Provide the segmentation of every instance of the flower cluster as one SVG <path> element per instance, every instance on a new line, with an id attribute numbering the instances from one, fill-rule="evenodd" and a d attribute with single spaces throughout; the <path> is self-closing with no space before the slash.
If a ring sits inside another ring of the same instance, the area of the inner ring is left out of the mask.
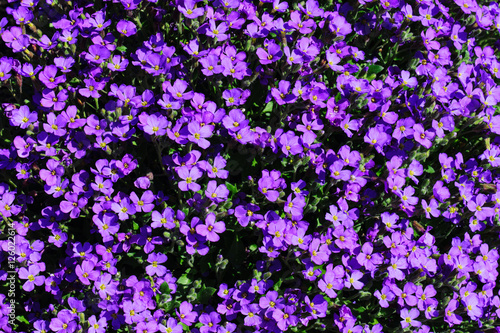
<path id="1" fill-rule="evenodd" d="M 500 293 L 498 285 L 500 194 L 500 6 L 497 2 L 418 0 L 320 2 L 316 1 L 182 0 L 25 1 L 9 0 L 5 16 L 0 19 L 1 51 L 0 66 L 0 248 L 0 280 L 4 287 L 13 273 L 18 287 L 13 310 L 6 291 L 0 292 L 0 325 L 5 332 L 196 332 L 281 332 L 301 329 L 356 333 L 409 331 L 423 333 L 456 329 L 492 331 L 500 315 Z M 8 234 L 15 229 L 15 250 L 12 256 Z"/>

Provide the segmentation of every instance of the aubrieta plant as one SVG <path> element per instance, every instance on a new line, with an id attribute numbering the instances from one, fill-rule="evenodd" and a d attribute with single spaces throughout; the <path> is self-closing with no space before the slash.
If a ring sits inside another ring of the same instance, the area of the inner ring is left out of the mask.
<path id="1" fill-rule="evenodd" d="M 254 332 L 499 332 L 500 298 L 498 282 L 500 187 L 500 7 L 497 1 L 467 0 L 349 0 L 335 1 L 167 0 L 6 0 L 0 7 L 0 249 L 0 325 L 2 332 L 72 333 L 77 332 L 197 333 Z"/>

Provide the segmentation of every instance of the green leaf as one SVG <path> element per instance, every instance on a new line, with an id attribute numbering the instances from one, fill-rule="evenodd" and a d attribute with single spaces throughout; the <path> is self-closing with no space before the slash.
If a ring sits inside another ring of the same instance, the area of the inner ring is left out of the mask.
<path id="1" fill-rule="evenodd" d="M 383 66 L 377 65 L 370 65 L 367 74 L 367 76 L 369 76 L 373 74 L 377 74 L 381 72 L 384 68 Z"/>
<path id="2" fill-rule="evenodd" d="M 268 113 L 272 112 L 273 108 L 273 102 L 269 102 L 265 107 L 262 112 L 264 113 Z"/>
<path id="3" fill-rule="evenodd" d="M 183 275 L 178 279 L 176 283 L 178 284 L 185 285 L 190 285 L 192 281 L 184 274 L 185 275 Z"/>
<path id="4" fill-rule="evenodd" d="M 277 280 L 273 287 L 274 291 L 279 291 L 282 283 L 283 281 L 283 279 L 278 279 L 278 282 Z"/>
<path id="5" fill-rule="evenodd" d="M 133 230 L 135 231 L 139 229 L 139 227 L 138 223 L 134 221 L 132 224 Z"/>
<path id="6" fill-rule="evenodd" d="M 29 321 L 23 316 L 17 316 L 16 318 L 18 321 L 29 325 Z"/>
<path id="7" fill-rule="evenodd" d="M 233 195 L 237 193 L 238 191 L 237 187 L 234 185 L 228 182 L 225 183 L 225 184 L 228 189 Z"/>
<path id="8" fill-rule="evenodd" d="M 425 170 L 425 172 L 433 174 L 431 173 L 435 173 L 434 167 L 433 169 L 432 166 L 429 165 Z"/>
<path id="9" fill-rule="evenodd" d="M 127 47 L 123 45 L 119 46 L 115 49 L 118 50 L 120 52 L 125 53 L 127 49 Z"/>
<path id="10" fill-rule="evenodd" d="M 160 292 L 163 294 L 170 293 L 170 291 L 171 291 L 169 286 L 167 282 L 163 282 L 160 287 Z"/>
<path id="11" fill-rule="evenodd" d="M 216 289 L 212 287 L 205 287 L 201 289 L 198 294 L 198 300 L 200 303 L 207 304 L 210 298 L 216 291 Z"/>
<path id="12" fill-rule="evenodd" d="M 174 309 L 180 306 L 180 302 L 176 301 L 171 301 L 164 304 L 163 309 L 166 313 L 168 313 Z"/>

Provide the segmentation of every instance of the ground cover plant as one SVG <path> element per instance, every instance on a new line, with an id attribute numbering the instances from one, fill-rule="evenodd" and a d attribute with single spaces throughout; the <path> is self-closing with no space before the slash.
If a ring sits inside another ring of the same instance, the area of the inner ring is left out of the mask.
<path id="1" fill-rule="evenodd" d="M 500 99 L 500 7 L 496 1 L 455 0 L 319 1 L 154 0 L 75 1 L 49 0 L 0 1 L 0 249 L 0 326 L 3 332 L 140 332 L 349 332 L 497 332 L 500 302 L 498 282 L 500 185 L 500 118 L 498 106 Z"/>

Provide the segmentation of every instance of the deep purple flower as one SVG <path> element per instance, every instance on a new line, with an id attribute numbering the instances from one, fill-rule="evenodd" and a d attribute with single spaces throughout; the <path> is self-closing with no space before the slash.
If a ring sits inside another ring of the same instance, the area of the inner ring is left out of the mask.
<path id="1" fill-rule="evenodd" d="M 260 63 L 263 64 L 270 64 L 279 60 L 283 55 L 283 53 L 279 45 L 273 42 L 272 42 L 267 45 L 267 50 L 262 48 L 257 49 L 256 53 L 259 58 Z"/>
<path id="2" fill-rule="evenodd" d="M 211 312 L 210 314 L 204 313 L 200 314 L 199 321 L 204 325 L 199 329 L 201 333 L 216 332 L 219 326 L 218 324 L 221 322 L 221 316 L 216 312 Z"/>
<path id="3" fill-rule="evenodd" d="M 91 63 L 100 64 L 107 60 L 110 57 L 111 53 L 105 46 L 101 45 L 91 45 L 89 48 L 87 53 L 85 53 L 85 59 L 91 62 Z"/>
<path id="4" fill-rule="evenodd" d="M 58 85 L 62 83 L 66 80 L 66 76 L 64 74 L 57 77 L 57 73 L 58 69 L 55 65 L 47 65 L 39 74 L 39 79 L 46 87 L 50 89 L 54 89 L 58 87 Z"/>
<path id="5" fill-rule="evenodd" d="M 125 20 L 121 20 L 117 23 L 116 27 L 117 31 L 121 34 L 127 37 L 129 37 L 137 33 L 137 29 L 136 25 L 132 22 Z"/>
<path id="6" fill-rule="evenodd" d="M 56 184 L 59 179 L 64 175 L 65 170 L 63 166 L 60 163 L 53 159 L 51 159 L 47 161 L 47 169 L 42 169 L 39 174 L 41 179 L 45 181 L 47 185 L 51 186 Z"/>
<path id="7" fill-rule="evenodd" d="M 60 207 L 61 211 L 65 213 L 69 213 L 71 218 L 75 219 L 75 218 L 79 217 L 82 208 L 83 208 L 87 205 L 88 199 L 84 197 L 79 198 L 77 194 L 75 193 L 67 192 L 64 197 L 67 199 L 60 202 Z"/>

